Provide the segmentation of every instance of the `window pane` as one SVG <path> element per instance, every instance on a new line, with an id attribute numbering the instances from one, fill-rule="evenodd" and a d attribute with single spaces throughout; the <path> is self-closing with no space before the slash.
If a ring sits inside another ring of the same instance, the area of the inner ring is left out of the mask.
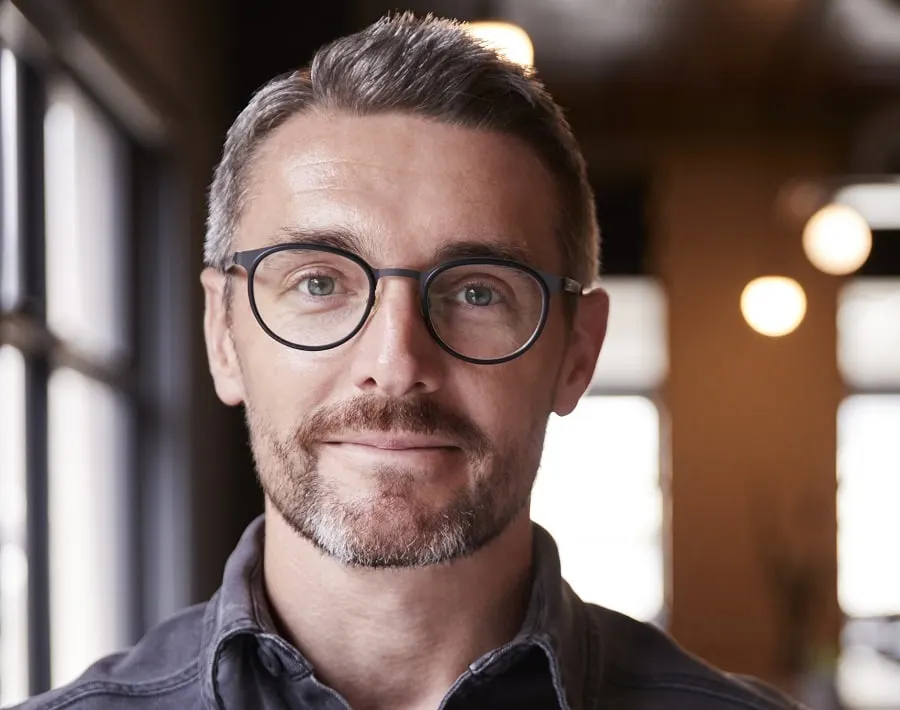
<path id="1" fill-rule="evenodd" d="M 125 206 L 129 195 L 126 146 L 112 125 L 93 104 L 72 85 L 60 82 L 49 93 L 45 127 L 47 263 L 47 314 L 50 327 L 89 356 L 105 358 L 126 353 L 130 287 L 127 278 L 124 246 L 127 242 Z"/>
<path id="2" fill-rule="evenodd" d="M 601 390 L 646 392 L 657 388 L 665 378 L 668 369 L 665 295 L 660 284 L 651 278 L 613 277 L 602 280 L 602 286 L 610 294 L 610 313 L 606 339 L 592 381 L 592 389 Z"/>
<path id="3" fill-rule="evenodd" d="M 872 229 L 900 229 L 900 181 L 878 183 L 849 185 L 837 191 L 833 199 L 834 202 L 852 207 L 860 213 Z"/>
<path id="4" fill-rule="evenodd" d="M 838 319 L 839 364 L 845 381 L 852 387 L 868 389 L 887 388 L 900 388 L 900 300 L 900 279 L 869 279 L 857 278 L 845 286 L 840 293 Z"/>
<path id="5" fill-rule="evenodd" d="M 900 656 L 900 621 L 851 619 L 846 623 L 842 637 L 843 648 L 837 671 L 837 687 L 843 704 L 841 708 L 865 710 L 892 710 L 900 707 L 900 663 L 892 659 Z"/>
<path id="6" fill-rule="evenodd" d="M 131 538 L 128 479 L 129 413 L 124 402 L 115 392 L 77 372 L 63 368 L 51 376 L 49 388 L 49 481 L 52 665 L 53 685 L 69 682 L 97 658 L 128 645 L 130 620 Z"/>
<path id="7" fill-rule="evenodd" d="M 896 550 L 896 543 L 900 538 L 900 518 L 897 514 L 900 488 L 900 396 L 859 395 L 845 399 L 838 412 L 838 490 L 837 501 L 838 523 L 839 599 L 842 609 L 850 616 L 868 616 L 900 613 L 900 562 Z"/>
<path id="8" fill-rule="evenodd" d="M 0 451 L 0 706 L 12 705 L 28 696 L 28 619 L 26 533 L 25 409 L 25 363 L 21 353 L 10 346 L 0 346 Z"/>
<path id="9" fill-rule="evenodd" d="M 0 310 L 12 309 L 21 297 L 21 259 L 19 219 L 18 170 L 19 153 L 18 98 L 18 69 L 15 57 L 7 48 L 0 48 L 0 158 L 0 183 L 2 190 L 0 197 L 0 270 Z"/>
<path id="10" fill-rule="evenodd" d="M 653 402 L 647 398 L 586 396 L 571 415 L 563 418 L 551 416 L 540 470 L 532 498 L 532 519 L 550 532 L 559 544 L 563 575 L 578 594 L 587 601 L 609 607 L 640 619 L 651 619 L 662 611 L 664 594 L 662 530 L 663 498 L 659 483 L 659 413 Z"/>

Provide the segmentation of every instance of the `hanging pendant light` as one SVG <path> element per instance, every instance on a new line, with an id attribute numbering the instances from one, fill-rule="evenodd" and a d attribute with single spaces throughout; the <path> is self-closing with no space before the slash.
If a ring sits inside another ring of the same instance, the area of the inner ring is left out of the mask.
<path id="1" fill-rule="evenodd" d="M 786 335 L 794 331 L 804 319 L 807 306 L 806 294 L 799 283 L 792 279 L 782 276 L 765 276 L 755 279 L 746 285 L 742 293 L 740 303 L 742 314 L 749 325 L 758 332 L 769 337 L 777 337 Z"/>
<path id="2" fill-rule="evenodd" d="M 869 257 L 872 247 L 872 234 L 869 225 L 859 212 L 847 205 L 833 203 L 825 206 L 812 215 L 805 227 L 802 240 L 804 251 L 813 265 L 825 273 L 835 275 L 846 275 L 858 270 Z"/>

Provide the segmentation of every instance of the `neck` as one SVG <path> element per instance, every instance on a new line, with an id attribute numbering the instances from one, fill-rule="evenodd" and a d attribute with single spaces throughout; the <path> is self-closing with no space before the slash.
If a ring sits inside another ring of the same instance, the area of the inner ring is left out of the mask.
<path id="1" fill-rule="evenodd" d="M 342 694 L 355 710 L 437 708 L 450 686 L 476 658 L 512 639 L 521 627 L 530 597 L 532 552 L 531 527 L 527 508 L 499 537 L 473 555 L 447 564 L 415 569 L 372 569 L 347 567 L 322 554 L 310 542 L 294 533 L 271 506 L 267 506 L 264 564 L 267 593 L 283 634 L 300 650 L 315 667 L 317 677 Z"/>

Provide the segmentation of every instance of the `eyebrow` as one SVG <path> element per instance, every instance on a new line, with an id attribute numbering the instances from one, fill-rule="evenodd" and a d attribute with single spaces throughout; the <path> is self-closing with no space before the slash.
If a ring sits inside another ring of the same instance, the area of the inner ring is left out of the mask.
<path id="1" fill-rule="evenodd" d="M 368 244 L 356 234 L 348 230 L 336 228 L 321 229 L 317 228 L 285 227 L 269 240 L 266 246 L 273 246 L 286 243 L 307 244 L 313 244 L 346 250 L 358 254 L 365 252 Z"/>
<path id="2" fill-rule="evenodd" d="M 266 246 L 288 243 L 313 244 L 345 250 L 363 257 L 371 257 L 376 253 L 375 243 L 371 238 L 363 237 L 351 231 L 340 228 L 323 228 L 285 227 L 269 240 Z M 530 250 L 519 245 L 503 244 L 487 240 L 464 240 L 445 243 L 437 248 L 431 261 L 436 264 L 456 259 L 475 258 L 492 258 L 509 260 L 532 265 L 533 256 Z"/>
<path id="3" fill-rule="evenodd" d="M 445 244 L 438 249 L 435 255 L 435 262 L 442 262 L 456 259 L 484 257 L 509 260 L 529 264 L 533 263 L 531 252 L 525 248 L 515 245 L 494 243 L 489 241 L 462 241 Z"/>

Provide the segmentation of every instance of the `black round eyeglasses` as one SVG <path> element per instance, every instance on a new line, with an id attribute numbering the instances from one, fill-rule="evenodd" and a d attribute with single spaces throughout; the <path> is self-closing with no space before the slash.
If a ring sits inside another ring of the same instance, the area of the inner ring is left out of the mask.
<path id="1" fill-rule="evenodd" d="M 440 346 L 455 357 L 475 364 L 499 364 L 523 355 L 538 339 L 546 324 L 552 293 L 582 294 L 584 288 L 579 282 L 538 270 L 515 261 L 489 257 L 463 258 L 444 262 L 425 272 L 401 268 L 374 269 L 354 253 L 325 245 L 289 243 L 233 253 L 231 267 L 239 266 L 247 271 L 249 304 L 260 326 L 272 338 L 290 348 L 308 351 L 321 351 L 335 348 L 350 340 L 361 330 L 375 305 L 377 282 L 384 277 L 411 278 L 419 282 L 421 312 L 428 331 Z"/>

